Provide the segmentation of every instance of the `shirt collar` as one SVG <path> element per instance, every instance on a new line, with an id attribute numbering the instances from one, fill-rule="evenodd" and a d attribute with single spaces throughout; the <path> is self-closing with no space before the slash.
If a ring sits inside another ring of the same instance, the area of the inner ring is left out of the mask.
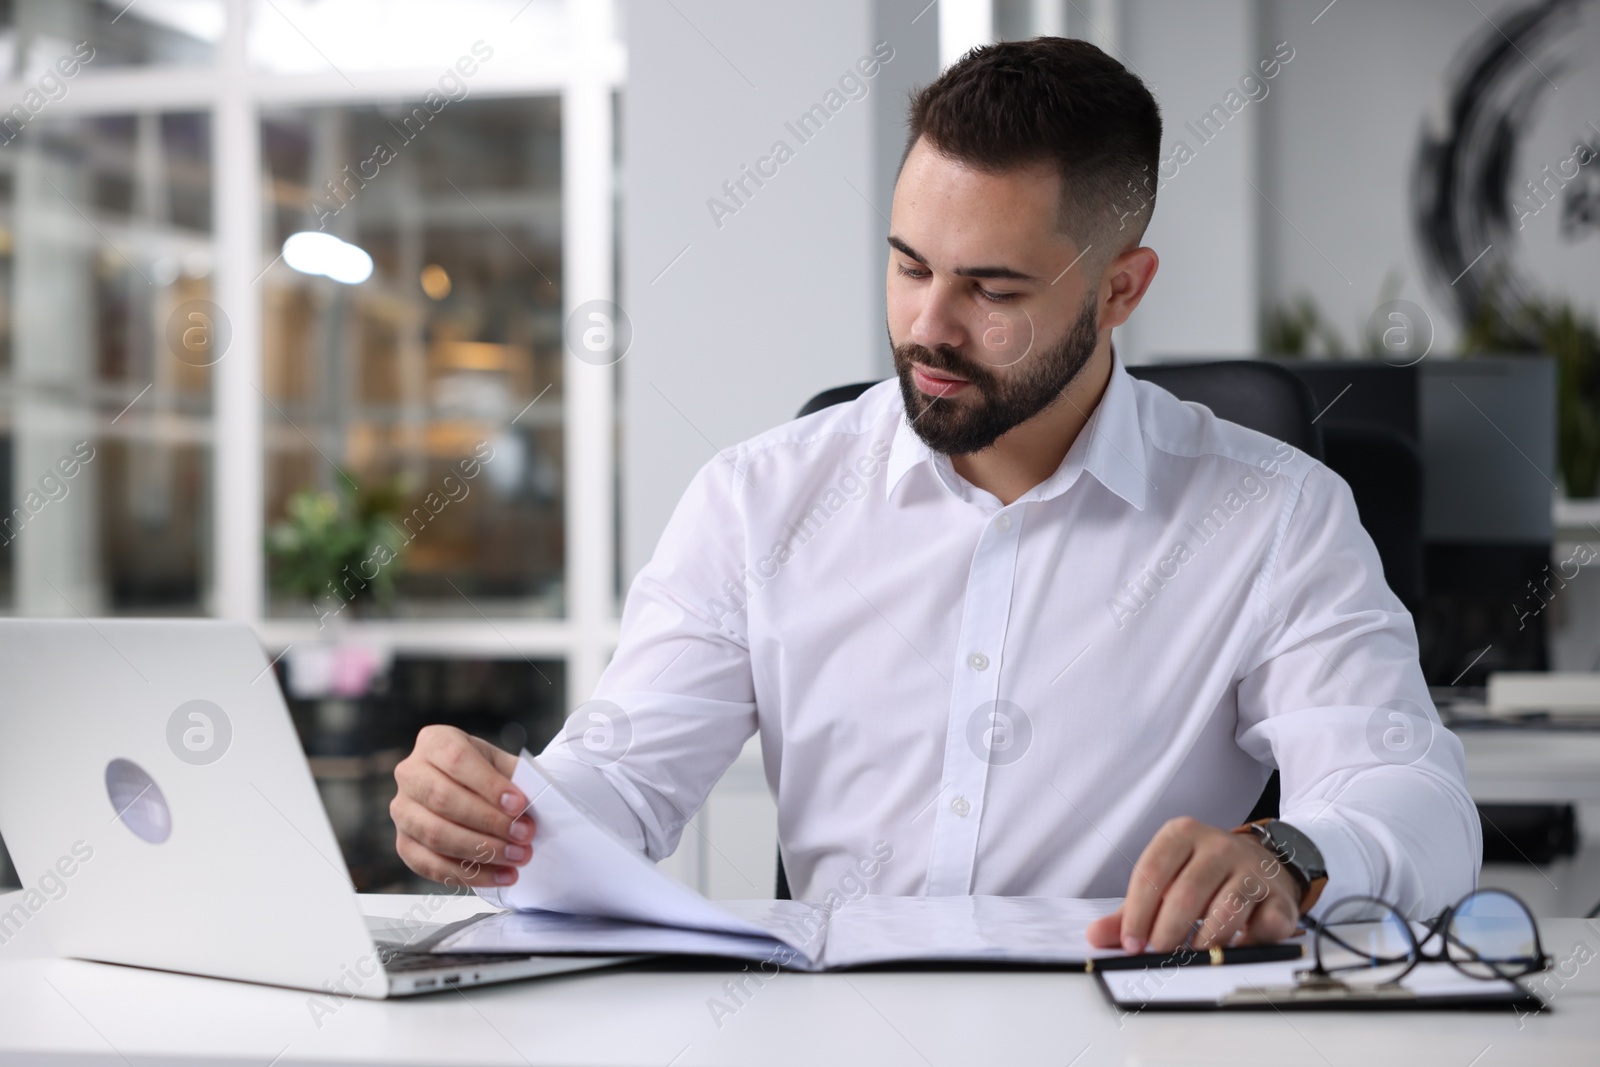
<path id="1" fill-rule="evenodd" d="M 1020 498 L 1018 502 L 1052 499 L 1072 486 L 1084 470 L 1134 508 L 1144 510 L 1149 483 L 1146 468 L 1146 451 L 1139 419 L 1135 383 L 1113 348 L 1113 365 L 1108 385 L 1083 431 L 1078 436 L 1055 473 Z M 887 461 L 886 495 L 891 494 L 904 475 L 920 463 L 948 465 L 948 458 L 934 452 L 917 436 L 902 408 Z"/>

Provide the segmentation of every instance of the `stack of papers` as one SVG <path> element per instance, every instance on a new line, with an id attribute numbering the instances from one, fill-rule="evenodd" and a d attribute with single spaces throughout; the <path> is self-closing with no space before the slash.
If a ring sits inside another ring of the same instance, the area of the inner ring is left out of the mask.
<path id="1" fill-rule="evenodd" d="M 1094 948 L 1085 937 L 1089 922 L 1116 909 L 1119 898 L 1091 899 L 1029 897 L 864 897 L 837 902 L 831 910 L 820 903 L 766 900 L 712 901 L 663 874 L 542 773 L 526 751 L 512 780 L 529 797 L 536 828 L 531 857 L 511 887 L 478 889 L 479 896 L 504 909 L 463 926 L 433 946 L 434 952 L 645 953 L 709 955 L 764 962 L 791 969 L 813 971 L 898 962 L 1004 962 L 1081 966 L 1089 959 L 1123 954 L 1119 950 Z"/>

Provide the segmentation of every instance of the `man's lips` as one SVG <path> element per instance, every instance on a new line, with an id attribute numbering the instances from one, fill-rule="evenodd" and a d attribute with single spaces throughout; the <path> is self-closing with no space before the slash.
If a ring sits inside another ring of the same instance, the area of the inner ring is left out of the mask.
<path id="1" fill-rule="evenodd" d="M 970 383 L 966 380 L 947 375 L 943 372 L 934 372 L 924 368 L 921 364 L 912 363 L 912 369 L 914 382 L 919 390 L 928 395 L 939 397 L 951 396 L 969 387 Z"/>

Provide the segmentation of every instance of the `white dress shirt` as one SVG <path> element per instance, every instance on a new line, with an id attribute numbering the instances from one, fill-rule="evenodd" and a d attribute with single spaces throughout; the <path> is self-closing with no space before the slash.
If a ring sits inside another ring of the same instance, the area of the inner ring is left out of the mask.
<path id="1" fill-rule="evenodd" d="M 1312 837 L 1331 875 L 1315 914 L 1344 894 L 1376 894 L 1413 915 L 1433 912 L 1475 887 L 1481 852 L 1479 820 L 1464 784 L 1463 746 L 1440 723 L 1422 677 L 1412 619 L 1388 587 L 1347 485 L 1320 462 L 1128 375 L 1118 359 L 1101 402 L 1055 473 L 1008 506 L 964 479 L 910 430 L 896 380 L 882 382 L 852 401 L 788 423 L 721 452 L 695 476 L 626 599 L 619 646 L 594 695 L 541 756 L 541 765 L 653 860 L 672 853 L 687 822 L 753 732 L 760 731 L 765 774 L 776 798 L 782 855 L 795 897 L 816 900 L 872 871 L 871 893 L 1122 896 L 1135 860 L 1165 821 L 1184 814 L 1226 829 L 1245 819 L 1274 766 L 1282 771 L 1281 817 Z"/>

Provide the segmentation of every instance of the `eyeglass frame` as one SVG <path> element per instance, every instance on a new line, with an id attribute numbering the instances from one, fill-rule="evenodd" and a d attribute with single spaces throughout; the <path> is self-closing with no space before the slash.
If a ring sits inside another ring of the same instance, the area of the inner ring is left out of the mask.
<path id="1" fill-rule="evenodd" d="M 1398 918 L 1407 935 L 1411 948 L 1405 969 L 1381 983 L 1380 987 L 1397 985 L 1421 963 L 1448 963 L 1460 973 L 1476 980 L 1512 980 L 1548 970 L 1555 961 L 1544 950 L 1537 920 L 1524 900 L 1507 890 L 1491 888 L 1473 890 L 1425 922 L 1425 934 L 1419 938 L 1412 929 L 1410 921 L 1393 905 L 1376 897 L 1361 895 L 1348 896 L 1332 902 L 1325 913 L 1331 913 L 1350 902 L 1374 904 Z M 1533 931 L 1534 955 L 1516 960 L 1526 966 L 1514 973 L 1502 970 L 1499 963 L 1483 959 L 1471 946 L 1461 945 L 1472 957 L 1468 962 L 1476 962 L 1494 973 L 1486 975 L 1472 973 L 1444 947 L 1430 955 L 1423 948 L 1437 935 L 1451 942 L 1448 931 L 1452 920 L 1467 901 L 1485 894 L 1497 894 L 1510 898 L 1527 916 Z M 1313 933 L 1312 950 L 1313 966 L 1295 972 L 1297 981 L 1307 985 L 1346 985 L 1336 973 L 1324 967 L 1321 957 L 1321 939 L 1326 936 L 1345 949 L 1359 955 L 1363 954 L 1337 937 L 1329 925 L 1304 914 L 1300 922 Z"/>

